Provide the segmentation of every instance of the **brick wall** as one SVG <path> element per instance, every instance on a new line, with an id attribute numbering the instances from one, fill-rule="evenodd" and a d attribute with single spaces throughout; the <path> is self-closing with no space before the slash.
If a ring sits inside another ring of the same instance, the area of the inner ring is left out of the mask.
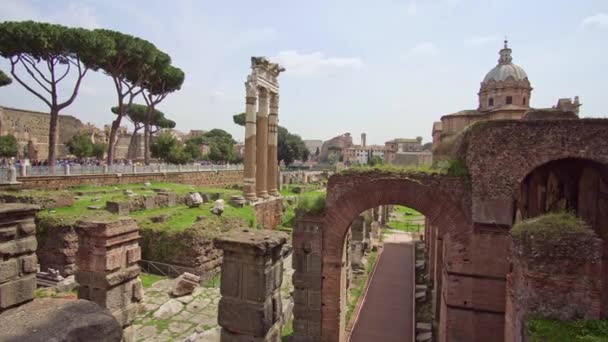
<path id="1" fill-rule="evenodd" d="M 161 182 L 178 183 L 199 186 L 222 187 L 241 183 L 243 178 L 243 171 L 204 171 L 198 172 L 193 172 L 144 173 L 128 174 L 110 174 L 88 175 L 69 175 L 20 177 L 18 181 L 23 183 L 19 185 L 0 185 L 0 191 L 4 188 L 37 189 L 41 189 L 54 190 L 86 185 L 99 186 L 107 186 L 119 184 L 126 184 L 152 182 Z"/>
<path id="2" fill-rule="evenodd" d="M 505 342 L 525 341 L 524 328 L 526 317 L 533 316 L 562 320 L 585 319 L 600 319 L 602 283 L 601 261 L 603 242 L 590 230 L 582 232 L 567 232 L 548 238 L 542 234 L 532 232 L 519 239 L 514 239 L 510 257 L 513 269 L 507 276 L 507 287 L 505 325 Z"/>
<path id="3" fill-rule="evenodd" d="M 254 205 L 254 211 L 255 209 L 257 223 L 261 225 L 265 229 L 275 229 L 281 222 L 283 210 L 283 203 L 281 198 L 267 201 Z"/>

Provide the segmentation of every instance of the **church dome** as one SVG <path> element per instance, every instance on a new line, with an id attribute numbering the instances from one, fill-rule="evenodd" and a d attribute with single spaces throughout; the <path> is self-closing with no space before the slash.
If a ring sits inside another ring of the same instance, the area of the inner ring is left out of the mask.
<path id="1" fill-rule="evenodd" d="M 507 46 L 507 40 L 505 42 L 504 48 L 500 52 L 500 57 L 498 61 L 498 65 L 488 72 L 483 81 L 484 84 L 489 82 L 493 80 L 496 81 L 504 81 L 511 77 L 515 80 L 518 81 L 527 79 L 527 75 L 523 68 L 519 66 L 512 63 L 512 59 L 511 54 L 512 50 Z"/>
<path id="2" fill-rule="evenodd" d="M 527 75 L 523 68 L 517 65 L 511 63 L 509 64 L 500 64 L 493 68 L 485 77 L 483 83 L 487 83 L 492 80 L 497 81 L 505 81 L 508 77 L 512 77 L 516 80 L 523 80 L 527 78 Z"/>

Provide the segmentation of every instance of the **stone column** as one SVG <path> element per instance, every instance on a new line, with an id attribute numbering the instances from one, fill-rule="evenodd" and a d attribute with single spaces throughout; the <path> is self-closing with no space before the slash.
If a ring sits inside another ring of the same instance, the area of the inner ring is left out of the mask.
<path id="1" fill-rule="evenodd" d="M 280 289 L 282 282 L 282 249 L 287 240 L 287 235 L 281 232 L 262 230 L 244 230 L 233 232 L 214 240 L 216 248 L 223 250 L 223 259 L 220 292 L 222 296 L 219 303 L 218 322 L 222 328 L 221 335 L 221 342 L 244 341 L 277 342 L 281 341 L 282 315 L 282 306 Z"/>
<path id="2" fill-rule="evenodd" d="M 37 256 L 36 258 L 37 241 L 35 235 L 35 228 L 34 217 L 39 208 L 33 205 L 25 204 L 1 204 L 0 209 L 0 314 L 7 309 L 27 302 L 33 299 L 36 288 Z"/>
<path id="3" fill-rule="evenodd" d="M 323 262 L 323 217 L 298 217 L 293 230 L 293 264 L 294 272 L 293 277 L 294 293 L 293 342 L 311 342 L 321 341 L 322 311 L 322 286 L 323 278 L 322 274 Z"/>
<path id="4" fill-rule="evenodd" d="M 268 151 L 267 187 L 269 195 L 274 196 L 281 196 L 277 189 L 278 165 L 278 157 L 277 153 L 278 139 L 278 113 L 279 95 L 273 92 L 270 96 L 270 110 L 268 122 Z"/>
<path id="5" fill-rule="evenodd" d="M 268 91 L 263 88 L 259 88 L 259 106 L 257 115 L 256 132 L 256 191 L 257 197 L 268 198 L 267 183 L 268 146 L 268 120 L 269 102 Z"/>
<path id="6" fill-rule="evenodd" d="M 123 341 L 132 341 L 134 337 L 131 325 L 140 309 L 140 303 L 143 298 L 143 289 L 139 278 L 140 268 L 137 263 L 141 258 L 141 250 L 138 243 L 140 236 L 136 221 L 130 218 L 122 218 L 112 221 L 93 221 L 87 222 L 81 221 L 76 224 L 79 236 L 79 247 L 76 259 L 77 269 L 75 280 L 79 283 L 78 298 L 92 301 L 104 308 L 108 308 L 124 330 Z"/>
<path id="7" fill-rule="evenodd" d="M 27 175 L 27 166 L 26 164 L 22 164 L 20 168 L 20 176 L 22 177 L 26 177 Z"/>
<path id="8" fill-rule="evenodd" d="M 70 165 L 71 164 L 65 164 L 65 175 L 69 175 L 71 174 Z"/>
<path id="9" fill-rule="evenodd" d="M 255 82 L 249 80 L 245 83 L 246 87 L 246 113 L 245 136 L 244 176 L 244 196 L 247 200 L 254 201 L 257 199 L 256 194 L 256 114 L 257 91 Z"/>

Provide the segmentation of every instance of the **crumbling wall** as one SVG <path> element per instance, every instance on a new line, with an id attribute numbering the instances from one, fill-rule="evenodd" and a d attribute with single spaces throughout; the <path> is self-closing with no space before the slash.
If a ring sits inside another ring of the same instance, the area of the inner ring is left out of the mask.
<path id="1" fill-rule="evenodd" d="M 601 287 L 601 271 L 602 241 L 586 224 L 569 214 L 550 214 L 522 222 L 514 227 L 512 231 L 513 240 L 510 259 L 513 268 L 507 276 L 507 294 L 505 320 L 505 342 L 525 341 L 525 320 L 531 316 L 562 320 L 585 319 L 600 319 Z"/>

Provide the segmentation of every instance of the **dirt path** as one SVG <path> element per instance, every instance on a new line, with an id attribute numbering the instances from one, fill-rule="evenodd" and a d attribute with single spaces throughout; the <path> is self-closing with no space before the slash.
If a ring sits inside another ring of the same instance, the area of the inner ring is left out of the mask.
<path id="1" fill-rule="evenodd" d="M 398 342 L 411 341 L 413 336 L 412 324 L 413 314 L 413 246 L 409 234 L 386 234 L 384 248 L 373 275 L 360 312 L 350 337 L 350 342 L 360 342 L 379 341 L 388 342 L 393 341 Z"/>

